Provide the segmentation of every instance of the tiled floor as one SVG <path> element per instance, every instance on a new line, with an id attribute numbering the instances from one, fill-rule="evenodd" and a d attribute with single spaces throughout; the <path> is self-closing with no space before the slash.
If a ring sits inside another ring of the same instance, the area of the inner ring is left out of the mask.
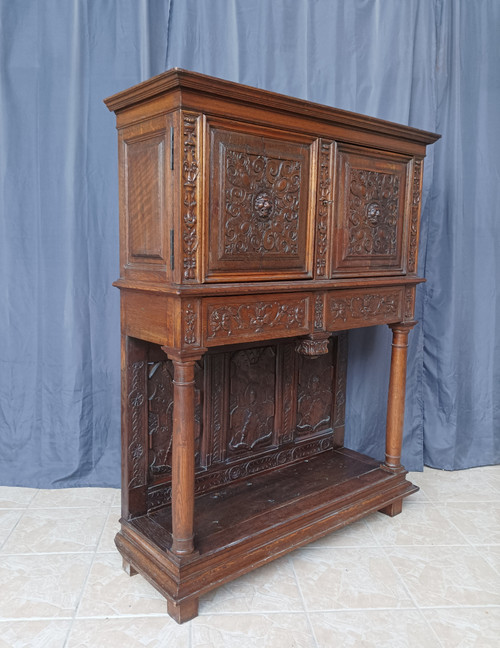
<path id="1" fill-rule="evenodd" d="M 273 648 L 364 647 L 500 647 L 500 466 L 451 473 L 427 469 L 409 476 L 422 490 L 406 501 L 401 515 L 392 519 L 377 513 L 202 597 L 199 618 L 180 627 L 167 616 L 165 600 L 140 576 L 130 578 L 121 570 L 121 561 L 113 545 L 119 514 L 119 491 L 108 489 L 79 489 L 52 491 L 0 487 L 0 648 L 185 648 Z"/>

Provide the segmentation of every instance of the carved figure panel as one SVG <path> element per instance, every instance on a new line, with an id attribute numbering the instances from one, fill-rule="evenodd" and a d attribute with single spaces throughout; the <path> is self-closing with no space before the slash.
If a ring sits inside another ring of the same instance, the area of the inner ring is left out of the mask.
<path id="1" fill-rule="evenodd" d="M 298 355 L 297 413 L 296 437 L 309 436 L 327 430 L 332 427 L 332 416 L 334 368 L 332 362 L 331 342 L 328 353 L 314 358 Z"/>
<path id="2" fill-rule="evenodd" d="M 230 372 L 229 423 L 227 450 L 228 455 L 249 451 L 272 444 L 274 431 L 276 375 L 276 352 L 273 346 L 247 349 L 235 352 L 231 357 Z"/>
<path id="3" fill-rule="evenodd" d="M 195 366 L 196 474 L 195 492 L 199 494 L 260 472 L 322 452 L 339 445 L 338 429 L 343 427 L 345 395 L 346 345 L 345 335 L 331 337 L 328 343 L 328 353 L 318 358 L 303 358 L 296 351 L 296 339 L 269 344 L 238 347 L 224 351 L 208 351 L 201 364 Z M 134 366 L 132 372 L 136 377 L 131 395 L 133 406 L 148 425 L 149 436 L 144 430 L 144 452 L 139 452 L 137 466 L 141 463 L 148 474 L 148 507 L 152 509 L 167 503 L 171 497 L 171 455 L 173 399 L 173 366 L 157 345 L 150 345 L 143 362 Z M 139 384 L 144 384 L 142 393 L 137 390 Z M 147 457 L 149 470 L 145 469 Z"/>
<path id="4" fill-rule="evenodd" d="M 149 438 L 149 470 L 150 478 L 154 479 L 171 473 L 172 430 L 173 410 L 173 363 L 167 359 L 163 360 L 153 346 L 147 366 L 148 428 Z M 201 462 L 199 453 L 202 420 L 202 406 L 201 402 L 202 386 L 202 368 L 196 364 L 195 369 L 195 443 L 197 463 Z"/>
<path id="5" fill-rule="evenodd" d="M 213 172 L 210 182 L 210 212 L 212 216 L 210 224 L 209 274 L 219 271 L 254 272 L 258 273 L 265 269 L 276 268 L 286 272 L 304 273 L 311 268 L 306 268 L 306 249 L 311 245 L 308 225 L 310 161 L 310 145 L 214 129 L 212 136 L 211 153 L 214 157 L 214 168 L 218 169 L 217 173 Z"/>

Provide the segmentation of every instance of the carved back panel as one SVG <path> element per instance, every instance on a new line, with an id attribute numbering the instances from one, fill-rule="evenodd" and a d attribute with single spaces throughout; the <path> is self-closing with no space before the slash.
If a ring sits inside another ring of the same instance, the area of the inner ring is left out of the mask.
<path id="1" fill-rule="evenodd" d="M 296 352 L 296 340 L 240 346 L 226 351 L 209 352 L 204 356 L 203 365 L 197 365 L 195 375 L 196 397 L 196 494 L 200 494 L 262 471 L 279 467 L 343 444 L 346 360 L 346 338 L 341 335 L 330 339 L 328 353 L 315 358 L 307 358 Z M 148 345 L 147 364 L 148 432 L 149 441 L 148 508 L 164 505 L 170 498 L 172 415 L 172 364 L 156 345 Z"/>

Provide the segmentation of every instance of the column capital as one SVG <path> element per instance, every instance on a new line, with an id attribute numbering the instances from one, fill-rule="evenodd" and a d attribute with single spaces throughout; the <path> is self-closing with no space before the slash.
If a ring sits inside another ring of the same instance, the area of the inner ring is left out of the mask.
<path id="1" fill-rule="evenodd" d="M 200 347 L 185 349 L 180 349 L 174 347 L 162 346 L 161 349 L 166 354 L 168 358 L 174 362 L 187 363 L 194 363 L 202 358 L 205 353 L 207 349 L 204 347 Z"/>
<path id="2" fill-rule="evenodd" d="M 418 322 L 417 320 L 411 320 L 409 321 L 402 321 L 388 324 L 389 328 L 394 332 L 399 332 L 404 333 L 408 332 L 415 327 Z"/>

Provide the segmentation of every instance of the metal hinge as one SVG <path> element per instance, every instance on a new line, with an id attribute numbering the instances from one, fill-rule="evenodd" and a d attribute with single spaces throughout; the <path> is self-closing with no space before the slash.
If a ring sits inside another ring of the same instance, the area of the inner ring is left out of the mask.
<path id="1" fill-rule="evenodd" d="M 170 265 L 172 272 L 174 269 L 174 264 L 175 260 L 174 253 L 174 229 L 170 229 Z"/>
<path id="2" fill-rule="evenodd" d="M 174 127 L 171 127 L 170 130 L 170 169 L 173 170 L 174 168 Z"/>

